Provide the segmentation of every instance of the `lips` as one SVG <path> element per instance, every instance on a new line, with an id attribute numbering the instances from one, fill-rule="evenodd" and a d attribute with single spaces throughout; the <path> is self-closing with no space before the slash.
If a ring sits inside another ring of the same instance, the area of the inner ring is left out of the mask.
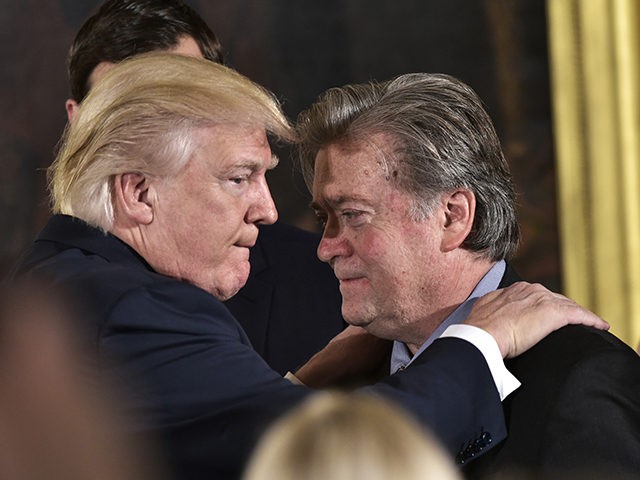
<path id="1" fill-rule="evenodd" d="M 365 276 L 356 272 L 352 271 L 347 271 L 340 268 L 334 268 L 334 273 L 340 282 L 355 280 L 365 278 Z"/>
<path id="2" fill-rule="evenodd" d="M 355 287 L 362 284 L 368 279 L 365 276 L 353 274 L 344 275 L 342 274 L 337 276 L 341 288 Z"/>
<path id="3" fill-rule="evenodd" d="M 237 247 L 248 248 L 252 248 L 255 244 L 257 240 L 257 234 L 255 235 L 247 236 L 247 238 L 244 238 L 237 241 L 237 242 L 233 245 Z"/>
<path id="4" fill-rule="evenodd" d="M 350 282 L 352 281 L 364 279 L 366 277 L 360 276 L 359 276 L 339 277 L 341 276 L 337 277 L 340 282 Z"/>

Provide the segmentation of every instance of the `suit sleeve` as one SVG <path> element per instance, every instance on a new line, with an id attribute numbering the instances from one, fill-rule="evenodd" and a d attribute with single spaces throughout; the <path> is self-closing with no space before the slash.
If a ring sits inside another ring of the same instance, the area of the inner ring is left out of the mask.
<path id="1" fill-rule="evenodd" d="M 104 368 L 115 368 L 130 395 L 128 405 L 133 418 L 143 418 L 141 430 L 150 424 L 159 428 L 168 443 L 167 457 L 182 478 L 232 478 L 238 474 L 259 435 L 271 421 L 292 408 L 310 394 L 307 389 L 290 383 L 268 367 L 252 348 L 243 331 L 222 303 L 195 287 L 179 282 L 167 282 L 130 291 L 117 301 L 109 313 L 98 342 L 106 359 Z M 454 454 L 483 431 L 490 432 L 496 443 L 504 437 L 504 422 L 500 402 L 488 368 L 480 352 L 469 343 L 459 339 L 440 339 L 407 369 L 367 389 L 371 393 L 384 396 L 411 412 L 417 420 L 433 431 Z"/>
<path id="2" fill-rule="evenodd" d="M 488 366 L 481 352 L 470 343 L 462 339 L 450 337 L 438 339 L 404 370 L 389 377 L 370 388 L 374 392 L 384 395 L 399 403 L 413 414 L 422 424 L 435 433 L 452 455 L 462 462 L 487 451 L 506 437 L 506 426 L 501 402 Z"/>

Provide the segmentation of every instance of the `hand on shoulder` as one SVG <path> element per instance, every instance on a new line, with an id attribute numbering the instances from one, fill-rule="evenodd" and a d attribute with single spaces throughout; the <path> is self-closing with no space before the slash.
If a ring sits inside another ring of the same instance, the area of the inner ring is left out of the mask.
<path id="1" fill-rule="evenodd" d="M 595 314 L 563 295 L 552 292 L 540 284 L 532 284 L 525 282 L 518 282 L 510 286 L 490 293 L 478 299 L 465 323 L 484 329 L 494 337 L 504 358 L 515 357 L 526 351 L 552 332 L 568 324 L 581 324 L 607 330 L 610 325 Z"/>

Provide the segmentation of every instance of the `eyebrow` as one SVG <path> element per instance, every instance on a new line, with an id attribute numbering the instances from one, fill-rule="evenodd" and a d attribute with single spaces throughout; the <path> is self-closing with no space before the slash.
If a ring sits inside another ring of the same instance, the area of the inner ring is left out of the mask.
<path id="1" fill-rule="evenodd" d="M 355 195 L 341 195 L 337 197 L 325 199 L 323 203 L 327 204 L 332 207 L 338 206 L 348 202 L 364 202 L 369 203 L 369 200 L 361 196 Z M 309 205 L 313 210 L 324 210 L 324 208 L 317 200 L 313 200 Z"/>
<path id="2" fill-rule="evenodd" d="M 229 167 L 231 170 L 239 168 L 244 169 L 245 168 L 254 172 L 259 171 L 262 167 L 261 162 L 249 159 L 247 159 L 235 164 Z M 279 158 L 275 155 L 271 155 L 271 162 L 267 165 L 266 170 L 271 170 L 275 168 L 279 163 Z"/>

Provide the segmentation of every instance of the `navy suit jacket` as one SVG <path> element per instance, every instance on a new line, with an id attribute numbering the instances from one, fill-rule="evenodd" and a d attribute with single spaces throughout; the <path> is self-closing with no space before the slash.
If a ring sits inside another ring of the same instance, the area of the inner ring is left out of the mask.
<path id="1" fill-rule="evenodd" d="M 464 469 L 468 479 L 521 477 L 516 472 L 523 472 L 522 477 L 532 474 L 537 478 L 625 479 L 640 477 L 640 357 L 630 348 L 610 333 L 583 326 L 567 326 L 551 334 L 524 354 L 505 362 L 508 368 L 522 383 L 521 387 L 505 399 L 504 405 L 508 428 L 508 438 L 502 443 Z M 504 287 L 519 280 L 518 275 L 508 267 L 500 287 Z"/>
<path id="2" fill-rule="evenodd" d="M 341 316 L 341 297 L 337 280 L 330 266 L 317 258 L 316 250 L 321 236 L 278 222 L 273 225 L 261 225 L 257 242 L 250 254 L 251 272 L 247 283 L 236 295 L 226 302 L 227 307 L 245 330 L 254 348 L 271 368 L 282 374 L 296 370 L 347 326 Z"/>
<path id="3" fill-rule="evenodd" d="M 237 479 L 258 437 L 270 422 L 308 396 L 309 389 L 292 384 L 268 367 L 253 349 L 244 331 L 222 302 L 200 288 L 157 273 L 130 247 L 115 237 L 101 232 L 72 217 L 57 215 L 51 219 L 17 267 L 16 275 L 44 277 L 77 301 L 76 313 L 89 337 L 87 344 L 95 354 L 99 373 L 116 379 L 128 395 L 121 407 L 125 414 L 137 421 L 131 427 L 133 433 L 155 434 L 164 447 L 163 456 L 171 466 L 176 479 Z M 479 351 L 469 343 L 455 338 L 439 339 L 406 370 L 364 389 L 386 397 L 402 406 L 433 431 L 453 454 L 464 444 L 474 443 L 479 436 L 497 443 L 504 438 L 505 428 L 502 407 L 488 368 Z"/>

